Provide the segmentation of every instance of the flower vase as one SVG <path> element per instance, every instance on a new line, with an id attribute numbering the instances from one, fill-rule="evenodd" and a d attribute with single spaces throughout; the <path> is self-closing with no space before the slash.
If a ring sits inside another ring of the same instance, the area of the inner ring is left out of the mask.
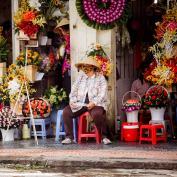
<path id="1" fill-rule="evenodd" d="M 30 81 L 31 82 L 33 83 L 36 79 L 37 67 L 34 65 L 27 65 L 26 68 L 26 76 Z"/>
<path id="2" fill-rule="evenodd" d="M 46 36 L 40 36 L 39 39 L 39 45 L 43 46 L 47 45 L 48 37 Z"/>
<path id="3" fill-rule="evenodd" d="M 163 122 L 164 121 L 164 117 L 165 109 L 167 108 L 164 107 L 160 108 L 156 108 L 150 107 L 152 108 L 148 108 L 150 109 L 151 117 L 151 121 L 154 122 Z"/>
<path id="4" fill-rule="evenodd" d="M 14 133 L 15 129 L 8 129 L 10 130 L 1 129 L 2 136 L 2 140 L 3 142 L 14 141 Z"/>
<path id="5" fill-rule="evenodd" d="M 127 122 L 131 123 L 130 122 L 132 123 L 133 122 L 138 122 L 138 112 L 140 111 L 136 110 L 133 110 L 135 111 L 126 112 L 127 120 Z"/>
<path id="6" fill-rule="evenodd" d="M 28 124 L 23 124 L 22 131 L 22 138 L 25 139 L 30 139 L 30 128 L 28 128 Z"/>
<path id="7" fill-rule="evenodd" d="M 57 114 L 58 110 L 54 108 L 53 108 L 51 112 L 50 117 L 52 123 L 56 123 L 57 118 Z"/>
<path id="8" fill-rule="evenodd" d="M 6 73 L 6 62 L 2 62 L 1 64 L 0 62 L 0 77 L 3 77 Z"/>
<path id="9" fill-rule="evenodd" d="M 17 38 L 19 40 L 29 40 L 30 38 L 21 30 L 20 29 L 19 34 Z"/>

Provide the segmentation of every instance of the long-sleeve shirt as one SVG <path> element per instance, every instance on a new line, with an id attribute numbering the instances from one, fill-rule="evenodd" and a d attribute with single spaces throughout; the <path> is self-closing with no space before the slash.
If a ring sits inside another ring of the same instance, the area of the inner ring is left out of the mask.
<path id="1" fill-rule="evenodd" d="M 88 93 L 88 97 L 90 102 L 92 102 L 97 106 L 102 106 L 107 111 L 108 99 L 107 82 L 105 78 L 102 74 L 97 73 L 91 77 L 88 77 L 84 72 L 80 71 L 78 78 L 77 78 L 72 87 L 71 92 L 69 96 L 70 100 L 70 106 L 73 112 L 75 112 L 79 110 L 84 106 L 86 105 L 85 100 L 87 92 Z"/>

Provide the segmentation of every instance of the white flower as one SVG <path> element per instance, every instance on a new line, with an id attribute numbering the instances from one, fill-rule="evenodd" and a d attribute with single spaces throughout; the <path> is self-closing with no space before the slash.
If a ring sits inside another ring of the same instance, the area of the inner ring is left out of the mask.
<path id="1" fill-rule="evenodd" d="M 52 17 L 58 17 L 65 16 L 65 14 L 62 14 L 60 10 L 61 9 L 57 9 L 53 12 Z"/>
<path id="2" fill-rule="evenodd" d="M 8 87 L 10 96 L 11 95 L 16 94 L 20 89 L 20 84 L 19 84 L 17 79 L 13 79 L 13 80 L 8 82 Z"/>
<path id="3" fill-rule="evenodd" d="M 41 4 L 37 1 L 39 0 L 29 0 L 29 3 L 30 7 L 34 8 L 38 11 L 39 11 L 39 7 L 41 7 Z"/>

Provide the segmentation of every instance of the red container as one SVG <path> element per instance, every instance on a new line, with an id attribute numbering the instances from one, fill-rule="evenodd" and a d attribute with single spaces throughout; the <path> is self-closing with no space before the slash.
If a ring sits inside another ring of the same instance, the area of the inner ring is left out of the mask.
<path id="1" fill-rule="evenodd" d="M 139 125 L 137 124 L 132 124 L 134 125 L 128 124 L 127 125 L 123 125 L 122 129 L 123 127 L 123 139 L 126 141 L 130 142 L 139 140 Z"/>

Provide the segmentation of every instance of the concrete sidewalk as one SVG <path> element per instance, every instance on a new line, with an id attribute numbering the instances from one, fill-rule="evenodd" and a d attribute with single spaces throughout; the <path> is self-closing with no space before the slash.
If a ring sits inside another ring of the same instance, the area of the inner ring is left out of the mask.
<path id="1" fill-rule="evenodd" d="M 159 143 L 156 145 L 146 144 L 130 143 L 120 142 L 116 142 L 111 145 L 97 145 L 94 143 L 84 143 L 80 145 L 76 144 L 68 145 L 63 145 L 54 141 L 54 139 L 48 139 L 44 141 L 40 140 L 38 146 L 35 145 L 34 140 L 21 141 L 17 141 L 5 144 L 0 143 L 0 164 L 6 164 L 37 165 L 51 168 L 74 167 L 84 167 L 95 168 L 93 167 L 102 168 L 131 168 L 160 169 L 177 169 L 177 142 L 163 143 Z"/>

